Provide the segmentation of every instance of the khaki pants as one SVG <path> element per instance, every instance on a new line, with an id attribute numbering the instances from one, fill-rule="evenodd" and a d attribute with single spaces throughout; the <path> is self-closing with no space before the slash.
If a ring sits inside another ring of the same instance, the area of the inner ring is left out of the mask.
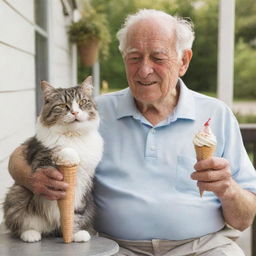
<path id="1" fill-rule="evenodd" d="M 175 241 L 154 239 L 152 240 L 124 240 L 118 239 L 108 236 L 104 234 L 99 234 L 109 238 L 115 241 L 119 244 L 120 250 L 115 256 L 142 256 L 146 255 L 153 256 L 246 256 L 241 249 L 233 240 L 237 238 L 239 233 L 238 231 L 227 228 L 215 233 L 206 235 L 200 238 Z"/>

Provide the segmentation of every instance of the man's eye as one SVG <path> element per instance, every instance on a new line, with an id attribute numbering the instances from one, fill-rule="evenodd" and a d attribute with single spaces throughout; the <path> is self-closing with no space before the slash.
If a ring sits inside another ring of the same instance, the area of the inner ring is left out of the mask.
<path id="1" fill-rule="evenodd" d="M 153 57 L 153 60 L 157 62 L 161 62 L 165 59 L 154 57 Z"/>
<path id="2" fill-rule="evenodd" d="M 136 60 L 140 58 L 138 57 L 131 57 L 132 60 Z"/>
<path id="3" fill-rule="evenodd" d="M 131 62 L 136 62 L 140 60 L 140 57 L 136 56 L 131 56 L 133 57 L 129 57 L 128 60 Z"/>

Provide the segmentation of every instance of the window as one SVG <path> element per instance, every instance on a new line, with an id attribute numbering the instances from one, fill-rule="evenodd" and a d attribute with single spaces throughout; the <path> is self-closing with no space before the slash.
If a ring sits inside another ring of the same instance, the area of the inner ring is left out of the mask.
<path id="1" fill-rule="evenodd" d="M 47 17 L 48 19 L 47 10 L 47 5 L 48 1 L 42 0 L 34 0 L 34 4 L 35 22 L 36 23 L 35 30 L 35 76 L 36 82 L 35 80 L 36 86 L 36 114 L 38 115 L 41 108 L 43 102 L 41 89 L 40 86 L 40 80 L 49 80 L 48 67 L 48 42 L 49 38 L 48 34 Z"/>

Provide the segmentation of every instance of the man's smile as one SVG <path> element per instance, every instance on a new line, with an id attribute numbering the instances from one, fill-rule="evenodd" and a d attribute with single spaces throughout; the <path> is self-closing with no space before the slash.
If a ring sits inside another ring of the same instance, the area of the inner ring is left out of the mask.
<path id="1" fill-rule="evenodd" d="M 156 81 L 148 82 L 137 81 L 137 83 L 143 86 L 148 86 L 158 83 Z"/>

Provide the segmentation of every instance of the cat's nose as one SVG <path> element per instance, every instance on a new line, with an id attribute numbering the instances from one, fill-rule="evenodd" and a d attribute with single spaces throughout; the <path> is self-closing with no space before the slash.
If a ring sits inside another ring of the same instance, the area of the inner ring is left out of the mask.
<path id="1" fill-rule="evenodd" d="M 72 113 L 71 111 L 72 115 L 77 116 L 78 114 L 78 112 L 77 111 L 73 111 Z"/>

